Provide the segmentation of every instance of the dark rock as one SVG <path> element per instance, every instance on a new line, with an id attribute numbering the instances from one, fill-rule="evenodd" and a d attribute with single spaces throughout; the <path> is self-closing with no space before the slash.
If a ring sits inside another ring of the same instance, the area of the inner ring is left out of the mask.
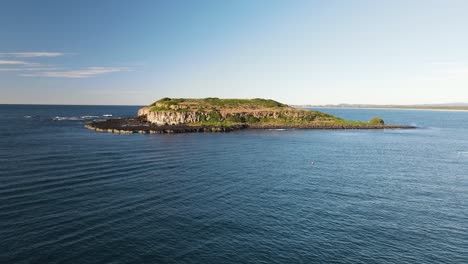
<path id="1" fill-rule="evenodd" d="M 85 125 L 86 128 L 100 132 L 106 132 L 124 134 L 138 133 L 145 134 L 183 133 L 216 132 L 229 132 L 248 128 L 253 129 L 403 129 L 416 128 L 412 126 L 389 125 L 371 124 L 364 125 L 360 124 L 321 124 L 293 125 L 289 126 L 281 125 L 262 124 L 248 125 L 244 124 L 228 126 L 216 126 L 194 125 L 181 124 L 177 125 L 158 125 L 148 122 L 142 117 L 133 118 L 111 119 L 100 121 L 94 121 Z"/>

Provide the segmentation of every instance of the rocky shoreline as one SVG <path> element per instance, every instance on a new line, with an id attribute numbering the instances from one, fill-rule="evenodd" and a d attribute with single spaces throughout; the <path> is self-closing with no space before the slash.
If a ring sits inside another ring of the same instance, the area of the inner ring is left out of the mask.
<path id="1" fill-rule="evenodd" d="M 190 133 L 221 132 L 229 132 L 244 129 L 312 129 L 335 130 L 360 129 L 412 129 L 417 127 L 412 126 L 392 125 L 374 125 L 370 124 L 366 125 L 358 124 L 324 124 L 294 125 L 274 125 L 270 124 L 266 125 L 257 124 L 253 125 L 241 124 L 243 125 L 221 126 L 195 125 L 180 124 L 178 125 L 158 125 L 147 121 L 142 117 L 138 117 L 134 118 L 129 118 L 111 119 L 99 121 L 93 121 L 85 125 L 86 128 L 100 132 L 104 132 L 122 134 L 128 134 L 139 133 L 143 134 Z"/>
<path id="2" fill-rule="evenodd" d="M 85 125 L 86 128 L 100 132 L 105 132 L 121 134 L 134 134 L 132 133 L 149 134 L 184 133 L 218 132 L 228 132 L 247 128 L 247 125 L 219 126 L 188 125 L 184 124 L 174 125 L 159 125 L 145 121 L 144 118 L 138 117 L 134 118 L 111 119 L 100 121 L 94 121 Z"/>

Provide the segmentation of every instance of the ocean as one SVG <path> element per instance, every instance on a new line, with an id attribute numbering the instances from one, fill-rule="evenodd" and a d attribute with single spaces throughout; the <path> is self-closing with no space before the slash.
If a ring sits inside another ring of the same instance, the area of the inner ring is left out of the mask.
<path id="1" fill-rule="evenodd" d="M 175 134 L 150 135 L 140 134 L 124 135 L 94 132 L 83 127 L 87 121 L 101 118 L 135 116 L 138 106 L 60 106 L 0 105 L 0 263 L 331 263 L 468 263 L 468 112 L 365 109 L 319 109 L 342 118 L 367 121 L 374 116 L 382 117 L 388 124 L 416 125 L 418 129 L 402 130 L 247 130 L 224 133 Z"/>

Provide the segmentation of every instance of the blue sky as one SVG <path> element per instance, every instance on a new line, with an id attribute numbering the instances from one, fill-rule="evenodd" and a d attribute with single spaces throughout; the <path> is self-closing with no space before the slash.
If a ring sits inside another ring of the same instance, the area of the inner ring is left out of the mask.
<path id="1" fill-rule="evenodd" d="M 126 104 L 144 105 L 162 97 L 175 97 L 270 98 L 291 104 L 364 103 L 395 104 L 468 102 L 468 1 L 276 1 L 272 0 L 238 1 L 40 1 L 2 1 L 0 16 L 0 103 L 81 104 Z"/>

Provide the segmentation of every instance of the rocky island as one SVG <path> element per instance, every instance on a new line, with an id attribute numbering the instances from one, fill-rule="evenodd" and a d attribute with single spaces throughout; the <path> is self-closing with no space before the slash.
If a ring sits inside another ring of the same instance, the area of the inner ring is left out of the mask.
<path id="1" fill-rule="evenodd" d="M 133 118 L 103 120 L 88 123 L 85 127 L 98 131 L 126 134 L 131 133 L 175 133 L 198 132 L 227 132 L 246 128 L 255 129 L 382 129 L 415 128 L 410 126 L 392 125 L 385 124 L 383 120 L 377 117 L 373 118 L 368 122 L 354 121 L 345 120 L 323 112 L 294 108 L 276 101 L 267 99 L 230 99 L 208 98 L 201 99 L 163 98 L 150 105 L 139 109 L 137 117 Z"/>

